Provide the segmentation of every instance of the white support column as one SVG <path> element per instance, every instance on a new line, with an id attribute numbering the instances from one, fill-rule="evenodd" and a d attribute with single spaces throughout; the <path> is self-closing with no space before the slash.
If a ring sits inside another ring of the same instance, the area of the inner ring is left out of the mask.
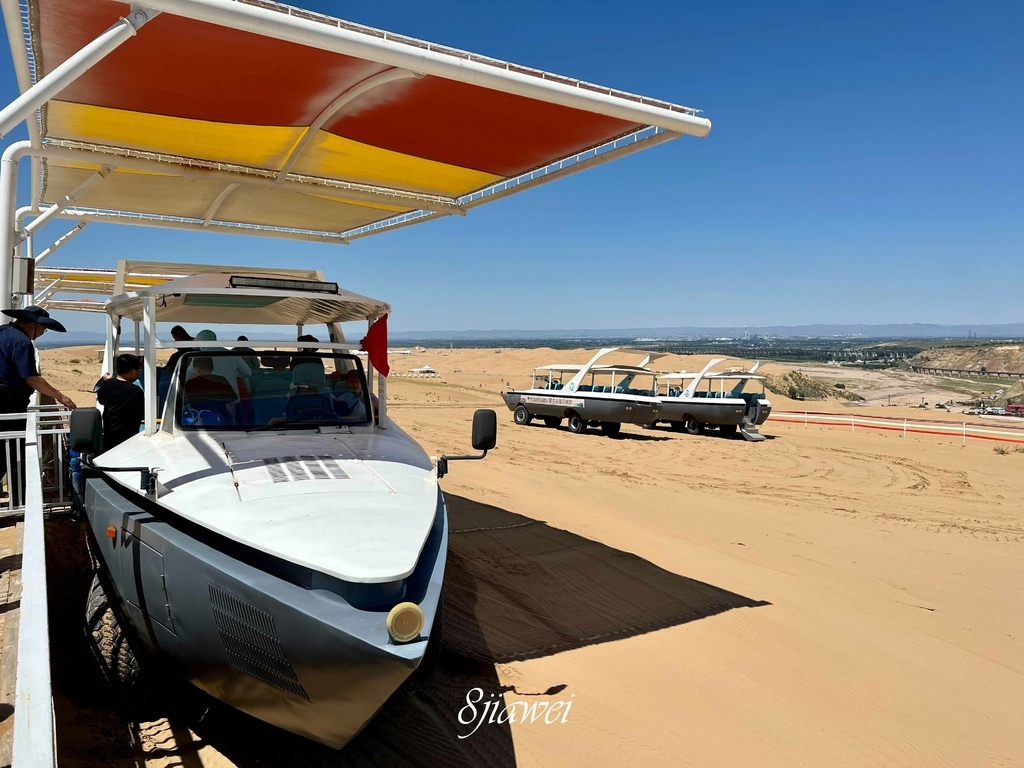
<path id="1" fill-rule="evenodd" d="M 366 371 L 368 391 L 372 394 L 374 393 L 374 384 L 373 379 L 374 369 L 368 353 L 367 355 Z M 368 328 L 372 327 L 375 318 L 371 318 L 367 320 Z"/>
<path id="2" fill-rule="evenodd" d="M 102 373 L 112 373 L 115 354 L 115 331 L 112 317 L 108 314 L 106 317 L 106 336 L 104 348 L 104 357 L 102 367 Z"/>
<path id="3" fill-rule="evenodd" d="M 12 306 L 13 261 L 15 247 L 18 241 L 15 233 L 18 161 L 31 150 L 31 144 L 26 141 L 15 143 L 5 149 L 0 160 L 0 302 L 6 307 Z M 10 322 L 5 315 L 0 322 Z"/>
<path id="4" fill-rule="evenodd" d="M 156 423 L 157 415 L 157 381 L 158 375 L 156 365 L 156 296 L 149 296 L 144 299 L 143 312 L 143 323 L 145 330 L 144 376 L 144 396 L 145 434 L 149 436 L 155 434 L 157 427 Z"/>
<path id="5" fill-rule="evenodd" d="M 388 425 L 387 414 L 387 379 L 382 375 L 378 375 L 379 382 L 378 385 L 379 390 L 378 411 L 378 426 L 382 429 L 386 429 Z"/>
<path id="6" fill-rule="evenodd" d="M 20 123 L 33 115 L 36 110 L 59 93 L 107 55 L 136 34 L 136 30 L 158 13 L 134 6 L 127 18 L 122 18 L 97 38 L 74 54 L 0 111 L 0 137 L 5 136 Z"/>
<path id="7" fill-rule="evenodd" d="M 134 324 L 134 353 L 136 357 L 140 356 L 140 321 L 135 319 Z"/>

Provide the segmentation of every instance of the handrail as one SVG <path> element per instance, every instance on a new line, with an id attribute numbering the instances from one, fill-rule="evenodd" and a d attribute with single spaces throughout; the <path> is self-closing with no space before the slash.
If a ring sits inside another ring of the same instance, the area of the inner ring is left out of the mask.
<path id="1" fill-rule="evenodd" d="M 22 564 L 22 589 L 18 637 L 12 768 L 52 768 L 56 765 L 54 716 L 52 698 L 44 533 L 44 517 L 42 477 L 37 430 L 38 413 L 30 411 L 26 416 L 25 447 L 25 471 L 26 477 Z"/>
<path id="2" fill-rule="evenodd" d="M 924 422 L 913 422 L 908 419 L 900 419 L 888 417 L 862 417 L 804 411 L 780 411 L 774 410 L 768 419 L 798 423 L 831 426 L 848 426 L 854 432 L 858 426 L 862 428 L 901 432 L 904 436 L 909 433 L 938 435 L 949 437 L 960 437 L 965 445 L 968 438 L 1003 442 L 1024 444 L 1024 430 L 1016 426 L 996 427 L 982 427 L 971 425 L 967 422 L 946 422 L 935 420 Z"/>

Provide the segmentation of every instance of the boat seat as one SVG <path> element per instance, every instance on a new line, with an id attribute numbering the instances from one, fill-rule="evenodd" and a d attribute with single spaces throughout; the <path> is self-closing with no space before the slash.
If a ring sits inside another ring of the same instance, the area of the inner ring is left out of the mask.
<path id="1" fill-rule="evenodd" d="M 253 389 L 251 399 L 254 425 L 265 425 L 273 418 L 278 418 L 284 415 L 288 400 L 288 395 L 291 389 L 290 376 L 286 379 L 262 376 L 251 381 Z"/>
<path id="2" fill-rule="evenodd" d="M 578 389 L 578 391 L 583 392 L 588 392 L 592 391 L 592 389 L 591 385 L 581 385 Z"/>
<path id="3" fill-rule="evenodd" d="M 340 421 L 334 409 L 331 396 L 313 390 L 305 391 L 305 390 L 291 396 L 288 400 L 285 409 L 285 415 L 288 422 L 297 422 L 309 420 L 336 422 Z"/>

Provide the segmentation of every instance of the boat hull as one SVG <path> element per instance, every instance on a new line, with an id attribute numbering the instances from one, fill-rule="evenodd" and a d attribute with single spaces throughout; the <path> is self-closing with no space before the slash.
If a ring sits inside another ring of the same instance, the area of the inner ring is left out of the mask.
<path id="1" fill-rule="evenodd" d="M 422 661 L 439 604 L 447 549 L 447 515 L 439 491 L 435 521 L 415 570 L 400 585 L 348 584 L 246 547 L 187 521 L 96 470 L 84 473 L 84 501 L 93 543 L 131 629 L 148 650 L 202 690 L 228 704 L 276 726 L 338 749 L 349 742 Z M 385 623 L 389 608 L 401 601 L 416 602 L 424 613 L 424 630 L 419 639 L 403 645 L 391 644 Z"/>
<path id="2" fill-rule="evenodd" d="M 626 424 L 649 425 L 660 417 L 661 404 L 654 398 L 634 398 L 611 394 L 574 393 L 552 394 L 541 391 L 507 391 L 502 393 L 502 397 L 509 410 L 513 411 L 522 404 L 532 416 L 564 418 L 575 412 L 588 422 L 605 422 Z"/>
<path id="3" fill-rule="evenodd" d="M 747 404 L 742 399 L 680 398 L 662 398 L 662 407 L 659 421 L 682 422 L 691 417 L 701 424 L 714 426 L 731 425 L 738 425 L 742 423 Z"/>
<path id="4" fill-rule="evenodd" d="M 771 403 L 763 399 L 732 398 L 662 397 L 661 401 L 662 405 L 659 421 L 670 422 L 683 422 L 691 418 L 702 424 L 712 426 L 739 426 L 745 422 L 760 425 L 766 421 L 771 411 Z"/>

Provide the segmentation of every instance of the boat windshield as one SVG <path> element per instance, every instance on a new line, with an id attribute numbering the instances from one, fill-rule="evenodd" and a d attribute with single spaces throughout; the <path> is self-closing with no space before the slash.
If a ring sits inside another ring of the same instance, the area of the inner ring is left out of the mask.
<path id="1" fill-rule="evenodd" d="M 278 429 L 367 424 L 374 413 L 361 361 L 354 355 L 338 353 L 321 353 L 311 350 L 290 353 L 272 352 L 258 353 L 250 348 L 228 351 L 195 351 L 184 355 L 176 367 L 175 424 L 185 430 L 236 430 Z M 162 397 L 168 397 L 172 374 L 164 372 L 158 389 Z"/>

